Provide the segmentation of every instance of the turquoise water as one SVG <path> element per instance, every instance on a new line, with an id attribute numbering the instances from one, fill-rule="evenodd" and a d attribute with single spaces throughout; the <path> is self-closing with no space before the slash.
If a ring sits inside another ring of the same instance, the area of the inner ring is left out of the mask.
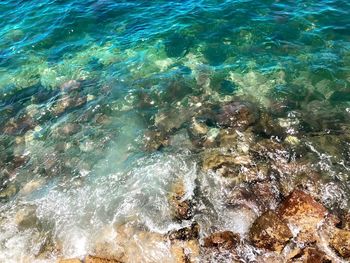
<path id="1" fill-rule="evenodd" d="M 210 205 L 201 200 L 193 219 L 201 223 L 204 234 L 210 232 L 211 227 L 236 230 L 244 235 L 246 221 L 239 211 L 225 210 L 218 194 L 225 187 L 222 181 L 201 170 L 203 148 L 194 143 L 189 132 L 194 118 L 208 126 L 210 130 L 206 137 L 216 136 L 224 127 L 211 116 L 216 114 L 225 103 L 236 100 L 248 101 L 271 117 L 272 126 L 280 126 L 279 131 L 253 131 L 254 140 L 269 138 L 299 146 L 290 153 L 289 160 L 301 159 L 320 172 L 325 179 L 320 187 L 325 204 L 332 210 L 349 209 L 350 107 L 350 2 L 338 0 L 273 1 L 221 0 L 147 1 L 143 0 L 125 1 L 100 0 L 94 1 L 58 0 L 22 1 L 3 0 L 0 5 L 0 184 L 0 262 L 53 262 L 60 257 L 82 257 L 92 251 L 97 236 L 106 226 L 124 221 L 145 225 L 147 229 L 161 234 L 189 223 L 173 220 L 167 199 L 172 184 L 183 177 L 190 196 L 196 188 L 202 189 Z M 35 219 L 21 228 L 18 224 L 18 211 L 34 206 Z M 165 257 L 168 252 L 160 248 L 156 257 Z M 152 262 L 153 252 L 145 255 L 144 262 Z M 234 213 L 237 220 L 229 221 Z"/>

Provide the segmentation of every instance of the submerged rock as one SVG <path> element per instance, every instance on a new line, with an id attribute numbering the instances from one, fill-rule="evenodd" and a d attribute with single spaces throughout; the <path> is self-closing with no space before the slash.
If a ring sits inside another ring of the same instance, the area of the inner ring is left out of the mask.
<path id="1" fill-rule="evenodd" d="M 146 151 L 155 151 L 159 150 L 163 147 L 167 146 L 169 143 L 168 139 L 165 133 L 158 130 L 149 130 L 144 134 L 143 139 L 143 146 Z"/>
<path id="2" fill-rule="evenodd" d="M 217 122 L 219 126 L 224 127 L 230 127 L 239 129 L 244 130 L 255 123 L 258 118 L 258 114 L 251 103 L 238 101 L 236 101 L 222 107 L 217 117 Z"/>
<path id="3" fill-rule="evenodd" d="M 5 185 L 7 186 L 3 189 L 0 188 L 0 201 L 6 201 L 17 194 L 18 190 L 18 189 L 16 185 L 12 183 L 13 184 Z"/>
<path id="4" fill-rule="evenodd" d="M 59 263 L 81 263 L 83 262 L 79 259 L 62 259 L 57 262 Z"/>
<path id="5" fill-rule="evenodd" d="M 302 250 L 301 250 L 292 257 L 288 259 L 287 263 L 328 263 L 332 262 L 325 252 L 322 251 L 317 248 L 311 247 L 307 247 Z"/>
<path id="6" fill-rule="evenodd" d="M 290 152 L 289 148 L 273 139 L 265 139 L 258 141 L 256 144 L 251 147 L 251 151 L 254 156 L 257 159 L 265 159 L 280 162 L 284 162 L 284 163 L 288 161 L 290 156 Z"/>
<path id="7" fill-rule="evenodd" d="M 301 241 L 313 242 L 316 238 L 316 230 L 319 223 L 326 217 L 327 211 L 325 207 L 321 204 L 315 201 L 311 196 L 304 192 L 300 190 L 295 190 L 283 201 L 277 211 L 277 213 L 282 220 L 284 220 L 290 224 L 297 227 L 300 231 L 298 235 L 298 240 Z"/>
<path id="8" fill-rule="evenodd" d="M 242 132 L 240 132 L 234 129 L 222 129 L 221 131 L 220 129 L 219 140 L 218 138 L 220 147 L 228 148 L 230 149 L 234 149 L 236 153 L 237 152 L 244 154 L 248 154 L 249 152 L 250 147 L 254 144 L 256 136 L 253 133 L 251 129 L 247 129 L 246 131 Z"/>
<path id="9" fill-rule="evenodd" d="M 236 234 L 230 231 L 224 231 L 222 232 L 218 232 L 213 234 L 209 236 L 204 239 L 204 246 L 207 247 L 212 247 L 221 249 L 225 249 L 229 250 L 235 247 L 240 242 L 240 238 L 239 234 Z"/>
<path id="10" fill-rule="evenodd" d="M 230 166 L 242 165 L 246 165 L 251 163 L 250 157 L 246 155 L 235 155 L 225 154 L 218 151 L 207 151 L 204 156 L 202 167 L 204 171 L 213 170 L 220 168 L 224 166 Z"/>
<path id="11" fill-rule="evenodd" d="M 24 114 L 16 119 L 12 118 L 6 123 L 2 129 L 4 134 L 13 135 L 21 135 L 25 133 L 29 130 L 34 128 L 37 124 L 36 120 L 33 119 L 30 115 L 26 114 Z"/>
<path id="12" fill-rule="evenodd" d="M 178 129 L 190 118 L 192 114 L 190 110 L 189 109 L 181 108 L 173 108 L 175 109 L 171 109 L 164 111 L 159 111 L 155 117 L 155 118 L 154 122 L 156 127 L 161 131 L 166 132 L 170 132 Z"/>
<path id="13" fill-rule="evenodd" d="M 89 255 L 89 256 L 86 257 L 84 263 L 121 263 L 123 262 L 114 259 L 110 259 L 102 258 L 94 256 Z"/>
<path id="14" fill-rule="evenodd" d="M 330 240 L 330 246 L 342 257 L 348 259 L 350 259 L 350 231 L 341 229 L 335 229 L 334 233 L 331 239 Z"/>
<path id="15" fill-rule="evenodd" d="M 18 211 L 15 216 L 15 222 L 19 230 L 24 230 L 26 229 L 35 227 L 39 225 L 39 220 L 36 214 L 36 206 L 32 205 L 30 206 L 28 206 Z"/>
<path id="16" fill-rule="evenodd" d="M 159 262 L 170 263 L 174 262 L 173 258 L 171 255 L 171 244 L 164 235 L 156 232 L 148 231 L 143 226 L 134 226 L 128 223 L 124 224 L 108 227 L 97 236 L 97 241 L 94 245 L 92 253 L 102 259 L 114 260 L 113 262 L 127 262 L 144 263 Z"/>
<path id="17" fill-rule="evenodd" d="M 274 136 L 283 137 L 285 132 L 284 130 L 279 124 L 277 120 L 273 119 L 271 115 L 265 112 L 264 112 L 260 114 L 259 122 L 258 123 L 254 129 L 257 133 L 261 133 L 266 136 Z"/>
<path id="18" fill-rule="evenodd" d="M 172 231 L 168 234 L 170 240 L 187 240 L 198 239 L 199 235 L 200 226 L 196 223 L 193 223 L 191 226 Z"/>
<path id="19" fill-rule="evenodd" d="M 291 231 L 285 222 L 284 223 L 276 213 L 272 211 L 268 211 L 260 216 L 253 224 L 250 230 L 249 236 L 251 241 L 255 246 L 259 248 L 263 248 L 274 251 L 281 252 L 284 247 L 287 243 L 293 236 Z"/>
<path id="20" fill-rule="evenodd" d="M 64 83 L 60 86 L 61 91 L 65 92 L 69 92 L 79 89 L 81 85 L 81 83 L 75 80 L 70 80 Z"/>
<path id="21" fill-rule="evenodd" d="M 81 125 L 80 125 L 76 123 L 66 123 L 58 128 L 58 129 L 54 131 L 58 136 L 70 136 L 77 133 L 82 129 Z"/>
<path id="22" fill-rule="evenodd" d="M 191 200 L 186 199 L 186 191 L 185 186 L 183 181 L 180 180 L 173 184 L 169 197 L 169 203 L 172 209 L 173 217 L 179 220 L 186 220 L 191 218 L 192 216 L 192 204 Z"/>
<path id="23" fill-rule="evenodd" d="M 175 263 L 191 263 L 198 262 L 198 260 L 200 253 L 200 246 L 198 240 L 194 240 L 182 241 L 177 240 L 171 244 L 171 253 Z"/>
<path id="24" fill-rule="evenodd" d="M 57 116 L 63 114 L 65 111 L 73 109 L 79 107 L 83 105 L 87 102 L 87 97 L 78 95 L 72 96 L 65 94 L 58 100 L 51 110 L 52 113 Z"/>

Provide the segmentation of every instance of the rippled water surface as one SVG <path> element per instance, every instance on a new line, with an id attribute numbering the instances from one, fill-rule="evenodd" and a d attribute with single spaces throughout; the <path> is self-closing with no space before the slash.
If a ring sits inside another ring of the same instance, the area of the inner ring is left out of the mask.
<path id="1" fill-rule="evenodd" d="M 251 223 L 263 211 L 235 196 L 235 189 L 253 187 L 247 175 L 252 167 L 269 166 L 269 184 L 282 196 L 292 190 L 287 188 L 299 185 L 307 189 L 332 212 L 349 211 L 350 118 L 350 2 L 343 0 L 305 1 L 251 0 L 185 0 L 181 1 L 111 0 L 3 0 L 0 4 L 0 262 L 55 262 L 59 258 L 81 258 L 98 250 L 97 245 L 103 243 L 107 251 L 115 237 L 122 239 L 118 226 L 136 226 L 147 233 L 164 234 L 197 221 L 201 227 L 200 238 L 216 230 L 230 230 L 245 236 Z M 130 257 L 125 262 L 172 262 L 169 248 L 156 238 L 135 233 L 124 239 L 135 239 L 126 254 L 142 254 L 141 258 Z M 219 151 L 238 156 L 241 173 L 234 179 L 221 176 L 218 167 L 206 162 L 207 156 Z M 173 213 L 169 198 L 179 181 L 184 189 L 183 200 L 191 199 L 192 213 L 181 220 Z M 229 115 L 243 102 L 254 113 L 246 127 L 232 125 Z M 239 254 L 243 261 L 254 262 L 259 254 L 248 244 L 243 244 Z M 232 262 L 226 254 L 212 260 L 205 255 L 197 262 Z M 256 147 L 269 140 L 261 158 L 256 157 Z M 276 150 L 273 143 L 284 146 Z M 270 202 L 270 209 L 275 208 L 277 204 Z M 234 136 L 226 139 L 225 133 Z"/>

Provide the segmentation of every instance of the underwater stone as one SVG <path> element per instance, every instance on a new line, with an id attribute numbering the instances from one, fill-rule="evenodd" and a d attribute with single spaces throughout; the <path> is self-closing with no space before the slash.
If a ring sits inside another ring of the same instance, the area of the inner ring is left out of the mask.
<path id="1" fill-rule="evenodd" d="M 143 137 L 143 146 L 146 151 L 156 151 L 161 149 L 161 148 L 169 145 L 169 141 L 165 133 L 155 129 L 151 129 L 151 130 L 146 131 Z"/>
<path id="2" fill-rule="evenodd" d="M 63 95 L 56 103 L 51 110 L 54 115 L 60 115 L 64 113 L 66 111 L 81 106 L 87 102 L 87 97 L 85 96 L 76 95 L 72 97 L 72 96 L 67 95 Z"/>
<path id="3" fill-rule="evenodd" d="M 204 239 L 204 246 L 207 247 L 213 247 L 221 249 L 225 249 L 229 250 L 233 248 L 240 242 L 240 238 L 239 234 L 236 234 L 230 231 L 224 231 L 222 232 L 218 232 L 213 234 L 209 236 Z"/>
<path id="4" fill-rule="evenodd" d="M 3 129 L 3 131 L 5 134 L 14 135 L 19 135 L 23 134 L 36 126 L 36 122 L 32 117 L 27 114 L 21 116 L 17 119 L 10 119 L 5 125 Z"/>
<path id="5" fill-rule="evenodd" d="M 45 180 L 43 179 L 34 179 L 25 184 L 21 190 L 20 190 L 19 194 L 22 195 L 28 195 L 37 190 L 45 183 Z"/>
<path id="6" fill-rule="evenodd" d="M 169 202 L 172 209 L 173 217 L 179 220 L 187 220 L 191 218 L 192 216 L 192 204 L 191 200 L 184 200 L 184 199 L 186 192 L 185 186 L 183 181 L 182 180 L 178 180 L 177 182 L 172 185 L 171 192 L 169 196 Z"/>
<path id="7" fill-rule="evenodd" d="M 282 220 L 284 220 L 290 224 L 296 226 L 300 231 L 298 235 L 298 240 L 303 241 L 312 241 L 316 239 L 316 230 L 319 223 L 324 219 L 327 214 L 326 208 L 321 204 L 315 201 L 313 197 L 303 191 L 299 190 L 294 190 L 281 204 L 277 210 L 277 214 L 279 215 Z"/>
<path id="8" fill-rule="evenodd" d="M 197 139 L 201 139 L 203 137 L 208 133 L 209 129 L 209 128 L 205 123 L 197 121 L 195 118 L 192 118 L 191 123 L 188 129 L 189 135 L 190 133 L 191 138 Z"/>
<path id="9" fill-rule="evenodd" d="M 269 210 L 274 209 L 276 208 L 280 200 L 278 191 L 271 182 L 272 181 L 262 181 L 260 182 L 255 182 L 250 186 L 250 190 L 256 196 L 256 200 L 260 211 L 265 212 Z"/>
<path id="10" fill-rule="evenodd" d="M 199 235 L 200 228 L 199 224 L 195 223 L 194 222 L 191 226 L 182 228 L 178 230 L 171 231 L 168 235 L 170 240 L 176 240 L 174 239 L 181 240 L 187 240 L 198 239 Z"/>
<path id="11" fill-rule="evenodd" d="M 4 201 L 6 201 L 15 195 L 18 191 L 18 190 L 15 184 L 10 184 L 5 187 L 5 189 L 1 190 L 0 193 L 0 201 L 6 200 Z"/>
<path id="12" fill-rule="evenodd" d="M 81 83 L 75 80 L 70 80 L 66 82 L 61 85 L 60 88 L 63 92 L 68 92 L 76 90 L 80 88 L 81 84 Z"/>
<path id="13" fill-rule="evenodd" d="M 198 262 L 198 258 L 200 254 L 200 246 L 198 240 L 194 240 L 182 241 L 177 240 L 171 244 L 171 253 L 174 259 L 175 259 L 175 263 L 193 263 Z"/>
<path id="14" fill-rule="evenodd" d="M 284 142 L 288 143 L 289 145 L 296 146 L 300 144 L 300 139 L 299 141 L 298 137 L 290 135 L 289 135 L 285 138 Z"/>
<path id="15" fill-rule="evenodd" d="M 275 140 L 271 139 L 264 139 L 259 141 L 250 148 L 250 150 L 254 157 L 257 157 L 257 159 L 270 159 L 270 160 L 284 163 L 288 162 L 290 153 L 289 148 L 284 145 L 284 144 L 280 143 Z"/>
<path id="16" fill-rule="evenodd" d="M 57 262 L 58 263 L 81 263 L 82 261 L 78 259 L 62 259 Z"/>
<path id="17" fill-rule="evenodd" d="M 58 134 L 61 135 L 66 136 L 70 136 L 74 134 L 79 132 L 81 129 L 82 128 L 79 124 L 75 123 L 67 123 L 65 124 L 57 130 Z"/>
<path id="18" fill-rule="evenodd" d="M 255 123 L 258 118 L 258 114 L 254 108 L 253 105 L 247 102 L 241 102 L 237 101 L 226 105 L 221 108 L 219 113 L 217 117 L 217 122 L 219 126 L 236 128 L 244 130 L 251 125 Z"/>
<path id="19" fill-rule="evenodd" d="M 168 132 L 179 129 L 187 120 L 191 115 L 192 114 L 190 110 L 183 108 L 179 108 L 181 109 L 174 108 L 176 109 L 171 109 L 164 111 L 162 111 L 158 112 L 156 116 L 154 121 L 157 128 L 162 131 L 167 132 Z"/>
<path id="20" fill-rule="evenodd" d="M 265 112 L 264 112 L 260 114 L 260 116 L 258 124 L 253 128 L 257 131 L 256 132 L 262 133 L 267 136 L 274 136 L 283 137 L 283 136 L 285 132 L 284 130 L 275 119 L 272 118 L 272 116 Z"/>
<path id="21" fill-rule="evenodd" d="M 330 241 L 330 245 L 338 254 L 344 258 L 350 258 L 350 231 L 341 229 L 335 229 L 334 233 Z"/>
<path id="22" fill-rule="evenodd" d="M 288 263 L 328 263 L 332 262 L 329 257 L 327 257 L 326 253 L 314 247 L 306 247 L 300 251 L 294 256 L 290 258 L 287 262 Z"/>
<path id="23" fill-rule="evenodd" d="M 110 259 L 102 258 L 94 256 L 89 255 L 89 256 L 86 257 L 84 262 L 87 263 L 120 263 L 122 262 L 114 259 Z"/>
<path id="24" fill-rule="evenodd" d="M 30 205 L 18 211 L 15 216 L 15 222 L 18 227 L 19 230 L 23 230 L 37 226 L 39 223 L 39 219 L 37 218 L 36 211 L 36 206 L 32 205 Z"/>
<path id="25" fill-rule="evenodd" d="M 284 223 L 276 213 L 272 211 L 268 211 L 260 216 L 253 224 L 250 230 L 249 237 L 253 244 L 258 247 L 278 252 L 281 252 L 286 244 L 293 237 L 292 233 L 288 227 L 286 223 Z"/>
<path id="26" fill-rule="evenodd" d="M 250 157 L 245 155 L 239 156 L 230 155 L 215 151 L 209 151 L 205 153 L 203 160 L 202 168 L 204 171 L 213 170 L 220 168 L 224 166 L 226 166 L 247 165 L 251 163 L 251 161 Z"/>

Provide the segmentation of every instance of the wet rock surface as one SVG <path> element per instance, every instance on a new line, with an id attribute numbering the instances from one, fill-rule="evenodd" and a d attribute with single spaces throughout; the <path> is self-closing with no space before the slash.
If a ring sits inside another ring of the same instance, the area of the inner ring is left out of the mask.
<path id="1" fill-rule="evenodd" d="M 186 191 L 185 186 L 183 181 L 178 181 L 172 185 L 171 194 L 170 192 L 169 199 L 169 203 L 172 209 L 173 217 L 179 220 L 186 220 L 191 218 L 192 216 L 192 200 L 186 198 Z"/>
<path id="2" fill-rule="evenodd" d="M 278 252 L 281 252 L 284 247 L 287 243 L 292 237 L 292 233 L 287 224 L 280 219 L 277 214 L 272 211 L 268 211 L 261 215 L 253 224 L 250 230 L 249 236 L 251 241 L 255 246 Z"/>
<path id="3" fill-rule="evenodd" d="M 326 208 L 322 205 L 314 200 L 311 196 L 300 190 L 295 190 L 282 202 L 277 212 L 279 216 L 290 224 L 296 226 L 299 230 L 298 238 L 307 242 L 312 242 L 316 238 L 315 235 L 317 227 L 325 217 L 327 213 Z"/>
<path id="4" fill-rule="evenodd" d="M 218 116 L 217 117 L 217 121 L 219 126 L 236 128 L 244 130 L 251 125 L 255 123 L 258 118 L 258 114 L 252 103 L 247 102 L 237 101 L 226 105 L 221 108 Z"/>
<path id="5" fill-rule="evenodd" d="M 180 262 L 336 262 L 349 259 L 349 220 L 346 210 L 346 199 L 331 195 L 342 186 L 336 186 L 332 177 L 336 174 L 340 179 L 348 179 L 344 168 L 347 163 L 337 163 L 347 156 L 345 144 L 350 137 L 344 125 L 341 136 L 304 131 L 298 132 L 300 114 L 294 113 L 284 117 L 282 111 L 271 113 L 245 99 L 228 102 L 218 102 L 202 103 L 200 97 L 191 97 L 187 102 L 189 106 L 168 105 L 162 110 L 153 109 L 153 98 L 148 94 L 144 103 L 136 104 L 140 107 L 146 103 L 149 110 L 154 111 L 152 120 L 141 119 L 150 126 L 146 129 L 131 135 L 132 139 L 141 138 L 137 147 L 122 143 L 129 137 L 124 137 L 119 144 L 127 150 L 119 156 L 112 149 L 113 163 L 122 164 L 137 157 L 128 153 L 138 149 L 142 154 L 153 155 L 157 158 L 165 154 L 177 153 L 172 162 L 185 153 L 194 163 L 191 172 L 179 171 L 171 175 L 169 182 L 157 177 L 158 184 L 154 188 L 165 187 L 150 204 L 159 207 L 159 220 L 166 218 L 166 229 L 150 213 L 145 217 L 137 215 L 125 216 L 126 223 L 113 225 L 93 238 L 92 244 L 79 259 L 66 259 L 59 262 Z M 120 135 L 118 119 L 121 110 L 130 111 L 114 104 L 115 110 L 105 105 L 94 104 L 94 95 L 87 96 L 84 92 L 84 84 L 77 81 L 69 81 L 62 85 L 50 107 L 45 108 L 45 117 L 40 117 L 40 105 L 31 105 L 19 119 L 8 119 L 3 129 L 4 137 L 0 137 L 1 157 L 0 199 L 3 204 L 17 198 L 33 198 L 54 179 L 61 183 L 67 182 L 77 193 L 89 179 L 89 174 L 95 172 L 95 160 L 107 158 L 104 151 L 112 139 Z M 45 231 L 46 224 L 40 207 L 26 205 L 12 215 L 12 222 L 21 234 L 32 230 Z M 64 248 L 55 238 L 48 247 L 43 241 L 36 258 L 44 259 L 63 254 Z M 138 175 L 138 183 L 142 184 L 144 179 L 170 167 L 168 162 L 158 170 L 154 169 Z M 51 118 L 56 118 L 60 121 L 48 129 L 45 124 Z M 50 137 L 51 143 L 46 148 L 40 141 Z M 86 106 L 86 111 L 82 114 L 74 113 Z M 338 199 L 344 199 L 343 203 L 334 206 Z M 103 210 L 102 214 L 109 214 L 110 207 Z M 129 173 L 122 181 L 127 185 Z M 137 129 L 133 127 L 126 131 L 130 133 Z M 69 118 L 63 118 L 67 113 L 71 114 Z M 140 206 L 148 206 L 142 200 Z M 165 196 L 160 202 L 159 196 Z M 118 148 L 112 144 L 111 149 Z"/>
<path id="6" fill-rule="evenodd" d="M 350 258 L 350 231 L 346 230 L 339 229 L 335 229 L 335 230 L 332 237 L 330 241 L 330 246 L 342 257 L 348 259 Z"/>
<path id="7" fill-rule="evenodd" d="M 235 247 L 240 241 L 240 236 L 230 231 L 224 231 L 222 232 L 218 232 L 213 234 L 209 236 L 204 239 L 204 247 L 212 248 L 216 248 L 229 250 Z"/>

